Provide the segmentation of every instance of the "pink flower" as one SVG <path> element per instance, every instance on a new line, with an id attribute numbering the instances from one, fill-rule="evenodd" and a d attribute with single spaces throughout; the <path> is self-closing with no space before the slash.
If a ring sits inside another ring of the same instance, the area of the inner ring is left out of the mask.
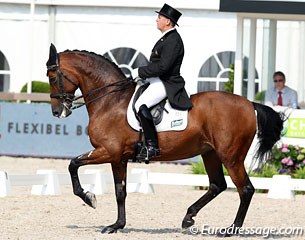
<path id="1" fill-rule="evenodd" d="M 303 164 L 305 164 L 305 160 L 303 160 Z"/>
<path id="2" fill-rule="evenodd" d="M 284 158 L 280 161 L 284 164 L 286 164 L 290 161 L 289 160 L 288 158 Z M 304 161 L 305 161 L 305 160 L 304 159 Z"/>
<path id="3" fill-rule="evenodd" d="M 292 160 L 289 160 L 287 164 L 287 166 L 292 166 L 294 164 Z"/>
<path id="4" fill-rule="evenodd" d="M 288 148 L 289 144 L 284 144 L 283 142 L 282 147 L 283 148 Z"/>
<path id="5" fill-rule="evenodd" d="M 289 149 L 285 147 L 283 147 L 281 151 L 284 153 L 285 153 L 289 152 Z"/>

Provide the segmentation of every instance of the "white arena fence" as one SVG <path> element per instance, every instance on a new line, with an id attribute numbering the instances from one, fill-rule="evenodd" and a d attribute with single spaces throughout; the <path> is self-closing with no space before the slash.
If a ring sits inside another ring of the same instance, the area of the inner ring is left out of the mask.
<path id="1" fill-rule="evenodd" d="M 29 175 L 25 174 L 12 174 L 8 175 L 6 172 L 0 171 L 0 198 L 11 195 L 13 186 L 31 186 L 31 194 L 36 195 L 61 195 L 61 185 L 71 185 L 71 180 L 69 174 L 58 173 L 54 170 L 38 170 L 36 174 Z M 133 168 L 129 173 L 127 179 L 127 192 L 154 193 L 154 185 L 173 185 L 196 186 L 209 186 L 208 175 L 168 173 L 163 173 L 151 172 L 147 169 Z M 287 175 L 274 175 L 273 178 L 268 178 L 250 177 L 253 186 L 257 189 L 269 189 L 267 197 L 275 199 L 295 199 L 294 191 L 305 191 L 305 179 L 293 179 Z M 86 191 L 90 191 L 98 195 L 106 193 L 108 189 L 108 185 L 111 184 L 113 188 L 113 177 L 111 173 L 106 173 L 101 170 L 89 169 L 79 174 L 80 180 L 85 190 Z M 236 188 L 229 176 L 225 176 L 228 188 Z"/>

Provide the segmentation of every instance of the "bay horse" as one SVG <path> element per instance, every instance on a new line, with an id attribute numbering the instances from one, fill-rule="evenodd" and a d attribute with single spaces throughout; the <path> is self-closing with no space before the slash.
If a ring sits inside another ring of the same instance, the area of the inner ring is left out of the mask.
<path id="1" fill-rule="evenodd" d="M 155 160 L 162 161 L 171 161 L 179 159 L 184 159 L 200 155 L 202 156 L 209 179 L 209 187 L 206 193 L 188 208 L 182 223 L 182 228 L 187 229 L 195 223 L 194 218 L 202 208 L 219 194 L 227 188 L 222 167 L 224 165 L 236 187 L 240 198 L 240 202 L 236 217 L 232 225 L 237 228 L 242 226 L 253 194 L 255 190 L 250 181 L 244 166 L 244 161 L 256 132 L 258 137 L 258 147 L 256 153 L 259 159 L 263 159 L 270 151 L 272 147 L 280 138 L 284 120 L 283 116 L 267 106 L 252 102 L 241 96 L 219 91 L 197 93 L 190 96 L 193 107 L 188 113 L 188 124 L 185 130 L 181 131 L 158 132 L 158 138 L 161 150 L 161 157 Z M 89 115 L 88 133 L 94 150 L 85 153 L 71 160 L 68 167 L 72 182 L 73 192 L 92 208 L 96 208 L 96 197 L 92 192 L 84 192 L 79 180 L 78 173 L 79 167 L 90 164 L 111 163 L 114 180 L 118 215 L 115 223 L 102 229 L 102 233 L 114 233 L 119 229 L 123 229 L 126 223 L 125 207 L 127 166 L 128 160 L 132 159 L 134 154 L 134 146 L 138 140 L 140 134 L 131 128 L 127 122 L 127 108 L 130 100 L 135 90 L 135 84 L 128 78 L 124 74 L 118 66 L 101 55 L 85 51 L 74 50 L 57 53 L 55 46 L 51 43 L 47 68 L 47 74 L 49 78 L 51 103 L 52 112 L 55 117 L 64 118 L 69 116 L 72 111 L 75 91 L 79 88 Z"/>

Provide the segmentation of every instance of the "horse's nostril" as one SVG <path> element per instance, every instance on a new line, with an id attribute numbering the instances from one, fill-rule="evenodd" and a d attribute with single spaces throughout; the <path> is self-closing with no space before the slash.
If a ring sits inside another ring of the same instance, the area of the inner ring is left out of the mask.
<path id="1" fill-rule="evenodd" d="M 53 112 L 53 116 L 58 117 L 59 117 L 60 113 L 59 115 L 59 111 L 55 110 Z"/>

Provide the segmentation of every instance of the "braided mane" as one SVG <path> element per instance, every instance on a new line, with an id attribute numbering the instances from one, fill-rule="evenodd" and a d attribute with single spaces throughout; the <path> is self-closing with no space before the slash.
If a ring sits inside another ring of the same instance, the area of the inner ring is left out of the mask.
<path id="1" fill-rule="evenodd" d="M 116 63 L 115 63 L 108 58 L 102 55 L 98 54 L 94 52 L 90 52 L 86 50 L 80 50 L 74 49 L 76 50 L 70 50 L 68 49 L 62 52 L 77 52 L 84 53 L 90 55 L 92 55 L 104 61 L 107 61 L 108 62 L 113 66 L 120 72 L 124 75 L 126 75 L 123 72 Z"/>

